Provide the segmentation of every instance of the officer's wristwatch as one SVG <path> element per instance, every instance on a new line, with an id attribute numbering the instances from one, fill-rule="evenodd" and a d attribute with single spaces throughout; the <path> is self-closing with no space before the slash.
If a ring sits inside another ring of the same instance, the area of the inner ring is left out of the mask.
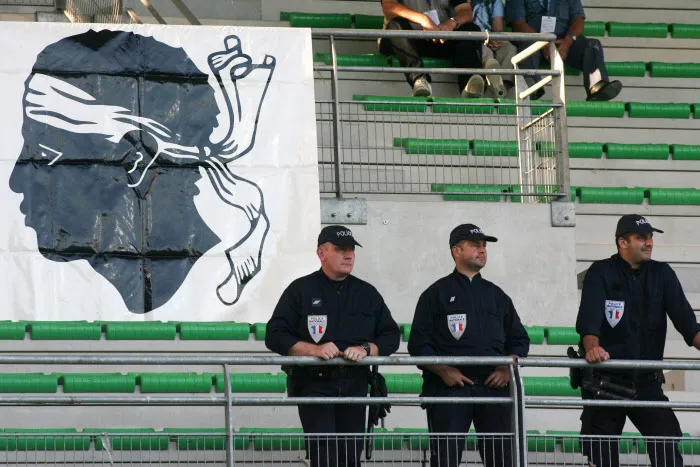
<path id="1" fill-rule="evenodd" d="M 360 347 L 364 349 L 366 352 L 367 356 L 369 356 L 371 352 L 371 347 L 369 343 L 365 343 L 360 346 Z"/>

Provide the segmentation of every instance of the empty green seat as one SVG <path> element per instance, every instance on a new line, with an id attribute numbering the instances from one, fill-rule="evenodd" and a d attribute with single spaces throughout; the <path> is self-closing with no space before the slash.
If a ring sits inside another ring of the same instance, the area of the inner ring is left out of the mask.
<path id="1" fill-rule="evenodd" d="M 352 28 L 352 15 L 348 14 L 327 13 L 327 14 L 294 12 L 289 14 L 290 27 L 326 28 Z"/>
<path id="2" fill-rule="evenodd" d="M 633 37 L 656 38 L 666 38 L 669 29 L 667 24 L 663 23 L 634 23 L 612 22 L 608 22 L 607 27 L 608 35 L 611 37 Z"/>
<path id="3" fill-rule="evenodd" d="M 26 336 L 27 323 L 23 322 L 2 321 L 0 324 L 0 340 L 24 340 Z"/>
<path id="4" fill-rule="evenodd" d="M 431 184 L 431 191 L 444 193 L 443 200 L 462 201 L 500 201 L 502 194 L 511 190 L 510 185 L 481 185 L 459 184 Z"/>
<path id="5" fill-rule="evenodd" d="M 398 433 L 402 433 L 404 437 L 408 442 L 409 449 L 414 450 L 427 450 L 429 447 L 429 441 L 430 441 L 427 428 L 394 428 L 392 432 Z M 426 436 L 420 436 L 425 432 Z"/>
<path id="6" fill-rule="evenodd" d="M 605 22 L 599 21 L 586 21 L 584 24 L 584 30 L 583 34 L 586 36 L 594 36 L 601 37 L 605 35 L 606 27 Z"/>
<path id="7" fill-rule="evenodd" d="M 671 147 L 671 152 L 673 160 L 700 160 L 700 145 L 690 145 L 673 144 Z"/>
<path id="8" fill-rule="evenodd" d="M 517 141 L 502 141 L 480 140 L 473 140 L 472 143 L 473 154 L 476 156 L 488 156 L 511 157 L 518 157 L 518 145 Z"/>
<path id="9" fill-rule="evenodd" d="M 526 395 L 535 396 L 571 397 L 580 396 L 580 390 L 575 390 L 571 388 L 568 377 L 549 377 L 540 376 L 536 377 L 524 377 L 523 381 Z"/>
<path id="10" fill-rule="evenodd" d="M 365 111 L 413 112 L 425 112 L 427 108 L 428 97 L 406 97 L 384 96 L 358 95 L 354 95 L 352 100 L 365 102 L 364 107 Z M 377 101 L 387 103 L 377 103 Z"/>
<path id="11" fill-rule="evenodd" d="M 35 321 L 28 324 L 30 335 L 32 340 L 100 340 L 102 335 L 102 329 L 100 323 L 89 323 L 86 321 Z"/>
<path id="12" fill-rule="evenodd" d="M 142 373 L 137 376 L 137 381 L 140 387 L 141 393 L 207 393 L 211 391 L 213 386 L 213 375 L 209 373 L 202 374 L 192 373 Z"/>
<path id="13" fill-rule="evenodd" d="M 255 323 L 251 325 L 251 331 L 253 334 L 256 341 L 264 341 L 265 339 L 266 331 L 266 327 L 267 323 Z"/>
<path id="14" fill-rule="evenodd" d="M 695 103 L 697 104 L 692 104 L 691 107 L 693 114 L 693 118 L 696 119 L 700 119 L 700 104 Z"/>
<path id="15" fill-rule="evenodd" d="M 542 326 L 525 326 L 526 331 L 530 339 L 530 343 L 535 345 L 539 345 L 544 342 L 545 334 L 545 328 Z"/>
<path id="16" fill-rule="evenodd" d="M 696 455 L 700 454 L 700 440 L 694 439 L 692 440 L 684 440 L 680 441 L 679 445 L 679 449 L 682 454 Z M 690 434 L 686 433 L 683 433 L 683 437 L 690 437 Z"/>
<path id="17" fill-rule="evenodd" d="M 431 108 L 434 113 L 478 114 L 493 114 L 495 109 L 493 99 L 486 98 L 478 99 L 443 98 L 438 97 L 434 97 L 430 99 L 434 103 Z"/>
<path id="18" fill-rule="evenodd" d="M 373 438 L 373 443 L 374 449 L 381 450 L 398 450 L 402 449 L 403 437 L 401 434 L 392 435 L 387 428 L 377 427 L 372 431 L 376 434 Z"/>
<path id="19" fill-rule="evenodd" d="M 106 338 L 108 340 L 175 340 L 177 333 L 177 327 L 176 323 L 165 323 L 158 321 L 151 321 L 147 322 L 104 322 Z"/>
<path id="20" fill-rule="evenodd" d="M 468 155 L 470 148 L 470 140 L 448 139 L 432 139 L 404 138 L 402 139 L 396 138 L 394 142 L 395 147 L 398 144 L 402 146 L 407 154 L 414 154 L 418 155 L 422 154 L 439 155 Z"/>
<path id="21" fill-rule="evenodd" d="M 630 144 L 606 143 L 604 147 L 608 159 L 636 159 L 659 160 L 667 160 L 669 157 L 670 149 L 669 145 L 663 144 Z"/>
<path id="22" fill-rule="evenodd" d="M 231 391 L 237 393 L 285 393 L 287 386 L 287 377 L 286 373 L 230 373 L 231 385 Z M 214 374 L 214 384 L 217 392 L 225 392 L 225 379 L 223 374 Z"/>
<path id="23" fill-rule="evenodd" d="M 50 375 L 46 375 L 42 373 L 5 373 L 0 375 L 0 393 L 57 393 L 59 376 L 54 374 Z"/>
<path id="24" fill-rule="evenodd" d="M 156 433 L 153 428 L 85 428 L 82 433 L 91 433 L 95 440 L 95 450 L 101 450 L 105 449 L 103 438 L 100 434 L 105 434 L 112 450 L 120 451 L 143 450 L 168 450 L 169 444 L 169 438 L 168 434 L 148 435 L 148 433 Z"/>
<path id="25" fill-rule="evenodd" d="M 384 24 L 384 16 L 354 14 L 354 22 L 355 28 L 360 29 L 382 29 Z"/>
<path id="26" fill-rule="evenodd" d="M 527 441 L 528 451 L 533 452 L 554 452 L 556 446 L 554 438 L 547 437 L 540 434 L 539 430 L 526 430 L 526 437 Z"/>
<path id="27" fill-rule="evenodd" d="M 675 118 L 686 119 L 690 117 L 691 111 L 691 105 L 683 103 L 647 103 L 631 102 L 627 104 L 627 110 L 630 118 Z"/>
<path id="28" fill-rule="evenodd" d="M 569 454 L 581 452 L 581 442 L 579 437 L 580 433 L 577 431 L 568 431 L 548 430 L 545 432 L 549 435 L 554 437 L 556 444 L 560 444 L 562 447 L 562 451 Z M 556 436 L 558 435 L 566 435 L 564 436 Z"/>
<path id="29" fill-rule="evenodd" d="M 646 190 L 646 195 L 649 200 L 649 204 L 658 205 L 700 205 L 700 190 L 692 188 L 650 188 Z"/>
<path id="30" fill-rule="evenodd" d="M 567 116 L 574 117 L 605 117 L 622 118 L 625 114 L 625 104 L 622 102 L 598 102 L 576 101 L 571 101 L 566 104 Z"/>
<path id="31" fill-rule="evenodd" d="M 552 345 L 577 345 L 580 338 L 574 327 L 545 327 L 545 335 L 547 340 L 547 344 Z"/>
<path id="32" fill-rule="evenodd" d="M 336 59 L 337 66 L 373 66 L 377 67 L 389 65 L 388 57 L 378 54 L 359 54 L 355 55 L 341 54 L 337 54 Z M 331 54 L 327 53 L 314 53 L 314 62 L 321 62 L 327 65 L 331 65 L 332 63 Z"/>
<path id="33" fill-rule="evenodd" d="M 644 62 L 639 61 L 635 62 L 606 62 L 606 66 L 609 76 L 632 77 L 645 77 L 647 68 L 647 64 Z"/>
<path id="34" fill-rule="evenodd" d="M 555 185 L 537 185 L 533 188 L 528 186 L 525 192 L 530 192 L 546 194 L 552 194 L 549 196 L 536 196 L 538 202 L 547 202 L 551 201 L 554 197 L 553 195 L 558 192 L 558 187 Z M 513 193 L 521 193 L 521 189 L 520 185 L 514 185 L 510 188 Z M 517 195 L 514 195 L 510 197 L 512 202 L 521 202 L 521 196 Z"/>
<path id="35" fill-rule="evenodd" d="M 577 197 L 579 187 L 573 186 L 571 186 L 570 189 L 570 197 L 572 202 L 574 202 Z"/>
<path id="36" fill-rule="evenodd" d="M 410 336 L 411 328 L 412 325 L 409 323 L 400 323 L 399 326 L 403 342 L 408 342 Z"/>
<path id="37" fill-rule="evenodd" d="M 642 204 L 644 200 L 644 188 L 637 187 L 633 188 L 623 187 L 579 187 L 578 192 L 580 203 L 599 204 Z"/>
<path id="38" fill-rule="evenodd" d="M 241 340 L 248 341 L 250 334 L 250 325 L 246 323 L 224 322 L 185 322 L 177 324 L 177 329 L 180 335 L 180 340 Z"/>
<path id="39" fill-rule="evenodd" d="M 259 451 L 271 451 L 269 450 L 280 451 L 301 450 L 305 449 L 305 441 L 303 436 L 292 436 L 296 433 L 303 433 L 302 428 L 241 428 L 239 433 L 249 433 L 253 443 L 254 450 Z M 273 435 L 273 433 L 278 433 L 278 436 Z"/>
<path id="40" fill-rule="evenodd" d="M 601 159 L 603 152 L 603 143 L 592 143 L 568 142 L 569 158 L 586 158 Z M 541 155 L 547 157 L 555 157 L 556 153 L 554 143 L 550 142 L 537 142 L 536 146 Z"/>
<path id="41" fill-rule="evenodd" d="M 90 449 L 91 440 L 90 436 L 78 434 L 76 429 L 72 428 L 28 429 L 15 429 L 9 428 L 0 433 L 0 451 L 86 451 Z"/>
<path id="42" fill-rule="evenodd" d="M 134 393 L 136 386 L 136 374 L 130 374 L 125 375 L 118 373 L 104 374 L 98 373 L 65 373 L 59 376 L 59 382 L 62 386 L 65 393 Z"/>
<path id="43" fill-rule="evenodd" d="M 700 24 L 671 24 L 669 27 L 671 33 L 671 37 L 675 39 L 700 39 Z"/>
<path id="44" fill-rule="evenodd" d="M 696 78 L 700 77 L 700 63 L 672 63 L 650 62 L 648 66 L 650 72 L 650 76 L 655 77 L 690 78 Z"/>
<path id="45" fill-rule="evenodd" d="M 170 434 L 169 437 L 174 438 L 178 450 L 191 450 L 195 451 L 208 450 L 224 450 L 226 441 L 225 428 L 165 428 L 163 431 Z M 234 433 L 234 448 L 238 450 L 243 450 L 247 449 L 250 443 L 250 437 L 248 434 Z"/>
<path id="46" fill-rule="evenodd" d="M 384 373 L 389 393 L 410 394 L 417 394 L 421 392 L 422 388 L 422 375 L 417 373 L 411 374 Z"/>

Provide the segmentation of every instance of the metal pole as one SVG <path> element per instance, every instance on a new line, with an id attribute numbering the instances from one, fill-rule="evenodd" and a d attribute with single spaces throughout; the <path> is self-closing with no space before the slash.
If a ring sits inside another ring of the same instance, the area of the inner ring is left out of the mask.
<path id="1" fill-rule="evenodd" d="M 525 398 L 525 392 L 523 380 L 521 372 L 520 373 L 519 359 L 514 362 L 513 371 L 517 386 L 517 391 L 519 403 L 518 405 L 519 417 L 518 435 L 520 439 L 520 460 L 521 462 L 520 467 L 527 467 L 528 463 L 528 450 L 527 435 L 525 425 L 525 406 L 524 402 Z"/>
<path id="2" fill-rule="evenodd" d="M 333 101 L 333 128 L 334 150 L 334 163 L 336 187 L 336 198 L 342 198 L 341 162 L 340 159 L 341 148 L 340 139 L 340 107 L 338 91 L 338 77 L 337 56 L 334 37 L 332 34 L 330 37 L 331 59 L 332 66 L 331 75 L 331 89 Z"/>
<path id="3" fill-rule="evenodd" d="M 513 467 L 522 467 L 521 460 L 521 455 L 520 448 L 521 444 L 520 431 L 520 407 L 521 403 L 518 396 L 518 389 L 515 372 L 513 363 L 508 366 L 510 379 L 509 387 L 511 396 L 513 399 L 511 429 L 513 436 L 512 448 L 513 456 Z"/>
<path id="4" fill-rule="evenodd" d="M 184 3 L 182 0 L 171 0 L 171 1 L 185 18 L 186 18 L 191 25 L 201 25 L 201 23 L 198 19 Z"/>
<path id="5" fill-rule="evenodd" d="M 323 38 L 333 36 L 336 38 L 362 38 L 374 40 L 378 38 L 396 38 L 429 39 L 468 40 L 474 40 L 483 41 L 487 39 L 499 41 L 529 41 L 550 42 L 556 40 L 557 36 L 552 33 L 487 33 L 483 32 L 439 31 L 405 30 L 400 31 L 388 30 L 352 29 L 311 29 L 312 38 Z"/>
<path id="6" fill-rule="evenodd" d="M 555 44 L 552 42 L 550 46 L 551 67 L 552 71 L 558 71 L 559 75 L 555 77 L 552 87 L 552 100 L 553 104 L 562 104 L 555 107 L 555 116 L 559 117 L 555 119 L 554 144 L 554 149 L 557 154 L 556 166 L 557 182 L 557 191 L 566 194 L 557 201 L 566 202 L 571 201 L 570 192 L 570 181 L 568 149 L 567 119 L 565 91 L 564 64 Z"/>
<path id="7" fill-rule="evenodd" d="M 234 443 L 233 422 L 232 399 L 232 392 L 229 367 L 228 365 L 223 365 L 224 370 L 226 406 L 225 407 L 225 420 L 226 442 L 226 463 L 227 467 L 234 467 Z"/>
<path id="8" fill-rule="evenodd" d="M 159 13 L 152 5 L 149 0 L 140 0 L 143 5 L 147 8 L 150 13 L 159 24 L 167 24 L 163 17 L 159 14 Z"/>

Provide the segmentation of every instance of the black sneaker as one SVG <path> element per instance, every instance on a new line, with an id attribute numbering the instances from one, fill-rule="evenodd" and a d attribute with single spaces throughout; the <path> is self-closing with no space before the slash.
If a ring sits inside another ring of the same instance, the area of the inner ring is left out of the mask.
<path id="1" fill-rule="evenodd" d="M 622 83 L 617 80 L 609 82 L 602 82 L 603 84 L 598 83 L 594 88 L 598 88 L 588 96 L 586 100 L 596 102 L 605 101 L 609 101 L 613 99 L 618 96 L 621 91 L 622 87 Z"/>

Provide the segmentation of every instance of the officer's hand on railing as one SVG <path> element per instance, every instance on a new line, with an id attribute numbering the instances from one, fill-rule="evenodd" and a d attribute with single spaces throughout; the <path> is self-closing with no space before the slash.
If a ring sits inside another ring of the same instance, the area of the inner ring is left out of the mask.
<path id="1" fill-rule="evenodd" d="M 324 344 L 316 346 L 315 353 L 315 357 L 321 358 L 325 360 L 329 360 L 336 357 L 340 355 L 341 353 L 335 344 L 330 342 Z"/>
<path id="2" fill-rule="evenodd" d="M 437 373 L 445 384 L 449 387 L 457 387 L 455 386 L 464 387 L 465 384 L 474 385 L 473 381 L 468 378 L 461 373 L 461 371 L 456 368 L 448 366 L 439 366 Z"/>
<path id="3" fill-rule="evenodd" d="M 510 377 L 508 367 L 504 366 L 499 366 L 492 372 L 486 380 L 484 384 L 489 387 L 494 388 L 501 388 L 505 387 L 508 383 Z"/>
<path id="4" fill-rule="evenodd" d="M 353 361 L 354 362 L 358 362 L 367 356 L 367 352 L 362 347 L 358 346 L 349 347 L 343 352 L 340 355 L 347 360 Z"/>
<path id="5" fill-rule="evenodd" d="M 606 361 L 606 360 L 610 359 L 609 353 L 599 346 L 590 348 L 586 353 L 585 356 L 586 361 L 590 363 L 594 363 Z"/>

